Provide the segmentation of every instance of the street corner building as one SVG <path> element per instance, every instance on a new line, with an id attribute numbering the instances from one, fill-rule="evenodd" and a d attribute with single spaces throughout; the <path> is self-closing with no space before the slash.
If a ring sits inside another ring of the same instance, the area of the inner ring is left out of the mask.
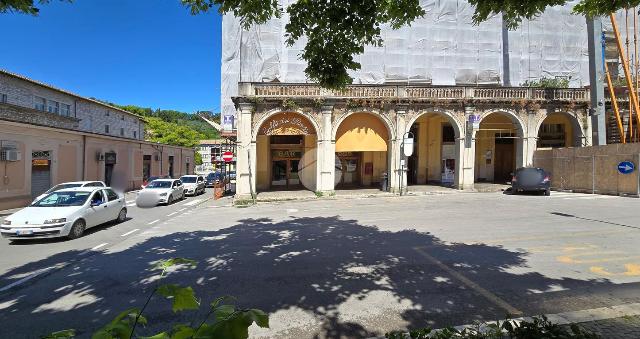
<path id="1" fill-rule="evenodd" d="M 83 97 L 7 71 L 0 70 L 0 210 L 24 206 L 55 184 L 68 181 L 95 180 L 103 181 L 109 186 L 122 190 L 131 190 L 139 188 L 144 179 L 151 176 L 166 175 L 176 177 L 194 172 L 194 149 L 167 145 L 144 141 L 145 125 L 142 117 L 95 100 Z"/>
<path id="2" fill-rule="evenodd" d="M 299 57 L 302 46 L 299 42 L 290 47 L 283 42 L 287 16 L 247 29 L 243 28 L 239 19 L 230 14 L 223 16 L 222 99 L 223 128 L 237 133 L 237 196 L 249 196 L 261 191 L 306 189 L 323 193 L 341 189 L 374 187 L 396 192 L 407 185 L 445 185 L 461 189 L 473 189 L 476 182 L 507 183 L 516 168 L 533 164 L 535 151 L 540 148 L 579 147 L 592 145 L 592 123 L 589 116 L 590 98 L 587 24 L 584 17 L 572 15 L 570 6 L 551 8 L 537 19 L 525 22 L 515 31 L 506 30 L 499 15 L 475 27 L 472 23 L 473 7 L 461 0 L 421 1 L 427 14 L 408 27 L 399 30 L 383 29 L 384 47 L 367 46 L 363 55 L 356 57 L 363 67 L 351 73 L 354 83 L 341 90 L 328 90 L 309 82 L 304 73 L 306 65 Z M 531 88 L 526 83 L 544 78 L 565 79 L 568 88 Z M 413 137 L 413 153 L 405 157 L 402 147 L 405 136 Z"/>

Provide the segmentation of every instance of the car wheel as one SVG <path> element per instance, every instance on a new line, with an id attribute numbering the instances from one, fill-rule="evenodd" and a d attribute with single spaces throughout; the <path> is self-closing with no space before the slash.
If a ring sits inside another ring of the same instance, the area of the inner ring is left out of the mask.
<path id="1" fill-rule="evenodd" d="M 550 196 L 551 194 L 551 193 L 550 189 L 548 189 L 544 192 L 545 196 Z"/>
<path id="2" fill-rule="evenodd" d="M 122 208 L 118 215 L 117 219 L 115 220 L 119 223 L 121 223 L 125 221 L 126 220 L 127 210 L 126 208 Z"/>
<path id="3" fill-rule="evenodd" d="M 86 226 L 86 224 L 84 220 L 80 219 L 73 224 L 69 233 L 68 236 L 69 239 L 76 239 L 82 236 L 85 230 Z"/>
<path id="4" fill-rule="evenodd" d="M 168 199 L 167 200 L 167 205 L 169 205 L 173 203 L 173 195 L 169 195 Z"/>

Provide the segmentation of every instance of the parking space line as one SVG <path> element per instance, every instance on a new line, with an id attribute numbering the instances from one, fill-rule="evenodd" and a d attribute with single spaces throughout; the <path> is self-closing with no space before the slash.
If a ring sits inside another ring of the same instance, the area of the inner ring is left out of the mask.
<path id="1" fill-rule="evenodd" d="M 126 206 L 129 207 L 135 206 L 137 204 L 134 202 L 132 203 L 127 203 Z"/>
<path id="2" fill-rule="evenodd" d="M 183 208 L 178 211 L 179 212 L 181 212 L 187 210 L 187 208 Z"/>
<path id="3" fill-rule="evenodd" d="M 148 225 L 151 225 L 156 223 L 160 221 L 160 219 L 156 219 L 156 220 L 149 222 Z"/>
<path id="4" fill-rule="evenodd" d="M 134 229 L 134 230 L 127 232 L 121 235 L 121 237 L 124 237 L 136 232 L 140 230 L 138 229 Z"/>
<path id="5" fill-rule="evenodd" d="M 201 199 L 196 199 L 191 201 L 190 201 L 183 204 L 181 205 L 186 206 L 191 206 L 196 204 L 200 202 L 201 201 L 203 200 Z"/>
<path id="6" fill-rule="evenodd" d="M 98 249 L 107 245 L 109 243 L 104 243 L 100 244 L 90 249 L 93 250 L 94 250 L 94 251 Z"/>
<path id="7" fill-rule="evenodd" d="M 173 212 L 167 215 L 167 217 L 173 216 L 174 215 L 178 213 L 177 211 L 175 212 Z"/>
<path id="8" fill-rule="evenodd" d="M 414 247 L 415 252 L 416 251 L 428 260 L 455 278 L 466 286 L 470 288 L 497 306 L 505 310 L 510 315 L 522 315 L 523 312 L 510 305 L 505 301 L 494 294 L 483 288 L 463 275 L 452 269 L 437 259 L 428 254 L 421 247 Z"/>

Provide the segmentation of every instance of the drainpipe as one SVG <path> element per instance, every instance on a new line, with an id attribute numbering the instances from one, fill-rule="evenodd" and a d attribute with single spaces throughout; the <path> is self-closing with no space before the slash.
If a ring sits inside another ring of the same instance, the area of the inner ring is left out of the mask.
<path id="1" fill-rule="evenodd" d="M 82 180 L 85 181 L 86 179 L 86 135 L 83 135 L 82 138 Z"/>

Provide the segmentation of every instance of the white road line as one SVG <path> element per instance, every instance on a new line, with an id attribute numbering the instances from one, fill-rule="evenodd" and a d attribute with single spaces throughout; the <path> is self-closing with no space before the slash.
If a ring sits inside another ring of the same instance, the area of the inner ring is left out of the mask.
<path id="1" fill-rule="evenodd" d="M 135 201 L 124 201 L 128 204 L 135 203 Z"/>
<path id="2" fill-rule="evenodd" d="M 156 223 L 160 221 L 160 219 L 156 219 L 156 220 L 149 222 L 148 225 L 151 225 Z"/>
<path id="3" fill-rule="evenodd" d="M 179 212 L 181 212 L 187 210 L 187 208 L 183 208 L 178 211 Z"/>
<path id="4" fill-rule="evenodd" d="M 94 250 L 94 251 L 98 249 L 107 245 L 109 243 L 104 243 L 100 244 L 90 249 L 93 250 Z"/>
<path id="5" fill-rule="evenodd" d="M 126 206 L 129 207 L 135 206 L 137 204 L 134 202 L 132 203 L 127 203 Z"/>
<path id="6" fill-rule="evenodd" d="M 133 230 L 128 232 L 121 235 L 121 237 L 124 237 L 129 235 L 135 232 L 139 231 L 139 229 L 135 229 Z"/>
<path id="7" fill-rule="evenodd" d="M 177 211 L 172 213 L 171 213 L 167 215 L 169 217 L 174 215 L 178 213 Z"/>
<path id="8" fill-rule="evenodd" d="M 183 206 L 191 206 L 196 204 L 200 202 L 201 201 L 203 200 L 201 199 L 196 199 L 194 200 L 193 200 L 189 202 L 183 204 Z"/>
<path id="9" fill-rule="evenodd" d="M 62 263 L 64 264 L 60 264 L 42 269 L 43 270 L 37 271 L 35 272 L 30 275 L 26 276 L 26 277 L 12 283 L 1 288 L 0 287 L 0 292 L 3 292 L 8 290 L 14 287 L 22 284 L 30 280 L 46 273 L 50 271 L 55 269 L 59 269 L 66 266 L 68 264 L 66 263 Z"/>

